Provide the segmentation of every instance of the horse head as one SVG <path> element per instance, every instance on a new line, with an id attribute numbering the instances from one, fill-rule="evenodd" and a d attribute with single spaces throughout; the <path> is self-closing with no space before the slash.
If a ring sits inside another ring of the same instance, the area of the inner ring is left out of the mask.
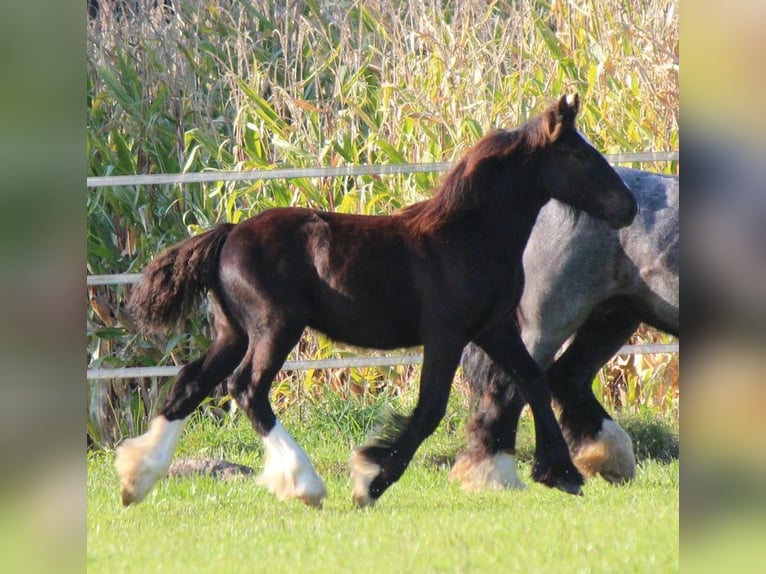
<path id="1" fill-rule="evenodd" d="M 545 194 L 607 222 L 613 228 L 618 229 L 631 224 L 637 212 L 637 204 L 634 196 L 602 154 L 593 147 L 576 128 L 575 120 L 580 108 L 579 96 L 564 95 L 555 105 L 550 107 L 542 116 L 543 125 L 548 134 L 548 144 L 540 157 L 539 184 Z"/>

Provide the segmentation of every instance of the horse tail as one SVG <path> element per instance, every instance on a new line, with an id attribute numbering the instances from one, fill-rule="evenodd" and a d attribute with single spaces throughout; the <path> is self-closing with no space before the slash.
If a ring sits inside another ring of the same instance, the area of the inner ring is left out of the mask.
<path id="1" fill-rule="evenodd" d="M 159 332 L 173 328 L 181 320 L 200 304 L 207 291 L 215 285 L 220 251 L 235 224 L 221 224 L 206 232 L 181 242 L 167 249 L 155 257 L 153 261 L 144 268 L 140 283 L 132 289 L 128 304 L 128 309 L 139 327 L 150 332 Z"/>

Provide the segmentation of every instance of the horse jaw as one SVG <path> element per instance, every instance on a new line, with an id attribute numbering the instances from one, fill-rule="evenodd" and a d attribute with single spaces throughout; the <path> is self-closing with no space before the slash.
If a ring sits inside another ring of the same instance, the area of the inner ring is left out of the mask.
<path id="1" fill-rule="evenodd" d="M 257 480 L 258 484 L 265 487 L 281 501 L 290 498 L 297 499 L 310 506 L 321 507 L 323 498 L 327 495 L 325 485 L 314 469 L 307 455 L 278 420 L 272 430 L 262 439 L 265 450 L 265 459 L 264 470 Z"/>
<path id="2" fill-rule="evenodd" d="M 121 480 L 121 501 L 124 506 L 141 502 L 155 483 L 167 473 L 172 459 L 173 453 L 183 431 L 186 420 L 169 421 L 163 416 L 159 416 L 151 421 L 149 430 L 140 436 L 126 440 L 117 450 L 115 466 Z"/>
<path id="3" fill-rule="evenodd" d="M 517 472 L 517 464 L 514 455 L 506 452 L 499 452 L 494 455 L 477 460 L 468 453 L 462 453 L 457 459 L 450 472 L 449 478 L 460 482 L 462 490 L 468 492 L 482 490 L 525 489 L 527 485 L 519 479 Z"/>
<path id="4" fill-rule="evenodd" d="M 584 476 L 589 477 L 599 474 L 610 483 L 620 484 L 631 480 L 635 477 L 636 464 L 632 441 L 629 435 L 615 421 L 604 418 L 601 429 L 592 441 L 584 442 L 573 455 L 573 463 Z"/>

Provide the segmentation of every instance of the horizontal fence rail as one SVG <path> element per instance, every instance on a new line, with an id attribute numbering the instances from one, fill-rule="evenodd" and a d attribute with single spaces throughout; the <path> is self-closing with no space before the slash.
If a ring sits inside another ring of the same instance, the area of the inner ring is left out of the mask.
<path id="1" fill-rule="evenodd" d="M 122 274 L 114 274 L 92 275 L 87 276 L 85 285 L 90 286 L 113 285 L 138 283 L 142 273 L 124 273 Z"/>
<path id="2" fill-rule="evenodd" d="M 422 363 L 423 354 L 406 354 L 390 356 L 367 356 L 311 360 L 304 360 L 286 361 L 281 369 L 286 371 L 319 369 L 380 367 L 410 365 L 418 365 Z M 87 380 L 119 379 L 145 377 L 175 377 L 183 366 L 160 366 L 158 367 L 132 367 L 101 369 L 87 369 Z M 655 354 L 666 353 L 670 354 L 679 352 L 679 343 L 674 343 L 662 344 L 625 345 L 618 351 L 617 355 Z"/>
<path id="3" fill-rule="evenodd" d="M 265 170 L 112 176 L 87 177 L 88 188 L 165 184 L 204 183 L 224 181 L 247 181 L 323 177 L 342 177 L 364 175 L 393 175 L 444 171 L 453 166 L 452 162 L 415 164 L 362 165 L 335 167 L 299 168 L 284 168 Z M 365 356 L 329 359 L 286 361 L 281 370 L 379 367 L 421 364 L 422 354 L 406 354 L 391 356 Z M 87 368 L 87 380 L 125 379 L 143 377 L 175 377 L 183 366 L 159 366 L 155 367 Z M 615 154 L 606 154 L 607 160 L 614 164 L 636 162 L 658 162 L 677 161 L 680 155 L 677 151 L 665 152 L 646 152 Z M 86 286 L 120 285 L 138 283 L 141 273 L 87 275 Z M 640 354 L 679 353 L 679 343 L 659 344 L 625 345 L 618 351 L 617 355 Z"/>
<path id="4" fill-rule="evenodd" d="M 393 175 L 445 171 L 452 166 L 452 162 L 433 163 L 370 165 L 362 165 L 331 167 L 299 168 L 280 168 L 269 170 L 235 171 L 223 172 L 207 172 L 110 176 L 92 176 L 87 178 L 87 188 L 141 185 L 199 183 L 207 183 L 223 181 L 250 181 L 283 179 L 330 177 L 341 177 L 365 175 Z M 655 162 L 677 161 L 680 154 L 676 151 L 665 151 L 663 152 L 641 152 L 604 155 L 612 163 Z"/>

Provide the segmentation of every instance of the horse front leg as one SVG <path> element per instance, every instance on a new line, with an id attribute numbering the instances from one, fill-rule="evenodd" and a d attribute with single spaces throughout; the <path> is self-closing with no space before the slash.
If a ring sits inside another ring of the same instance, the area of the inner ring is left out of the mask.
<path id="1" fill-rule="evenodd" d="M 578 330 L 573 341 L 567 349 L 548 369 L 548 375 L 554 400 L 561 409 L 560 423 L 570 447 L 575 465 L 587 477 L 599 474 L 611 483 L 621 483 L 631 480 L 635 476 L 636 464 L 631 438 L 625 431 L 606 411 L 593 394 L 591 384 L 599 369 L 617 352 L 639 325 L 639 321 L 633 313 L 621 307 L 605 313 L 593 314 Z"/>
<path id="2" fill-rule="evenodd" d="M 506 323 L 500 325 L 476 339 L 475 343 L 479 346 L 509 375 L 509 380 L 516 381 L 523 397 L 530 406 L 534 417 L 536 439 L 535 460 L 533 465 L 532 474 L 534 480 L 572 494 L 581 494 L 581 489 L 584 479 L 572 462 L 568 448 L 551 406 L 551 395 L 545 375 L 529 354 L 515 326 Z M 496 404 L 494 411 L 498 415 L 503 412 L 503 404 Z"/>
<path id="3" fill-rule="evenodd" d="M 353 450 L 350 461 L 353 488 L 352 497 L 360 507 L 373 505 L 384 491 L 400 478 L 420 445 L 426 438 L 432 434 L 445 414 L 452 382 L 461 354 L 463 343 L 458 341 L 439 342 L 424 345 L 424 357 L 418 399 L 415 409 L 409 417 L 398 417 L 369 444 Z"/>

